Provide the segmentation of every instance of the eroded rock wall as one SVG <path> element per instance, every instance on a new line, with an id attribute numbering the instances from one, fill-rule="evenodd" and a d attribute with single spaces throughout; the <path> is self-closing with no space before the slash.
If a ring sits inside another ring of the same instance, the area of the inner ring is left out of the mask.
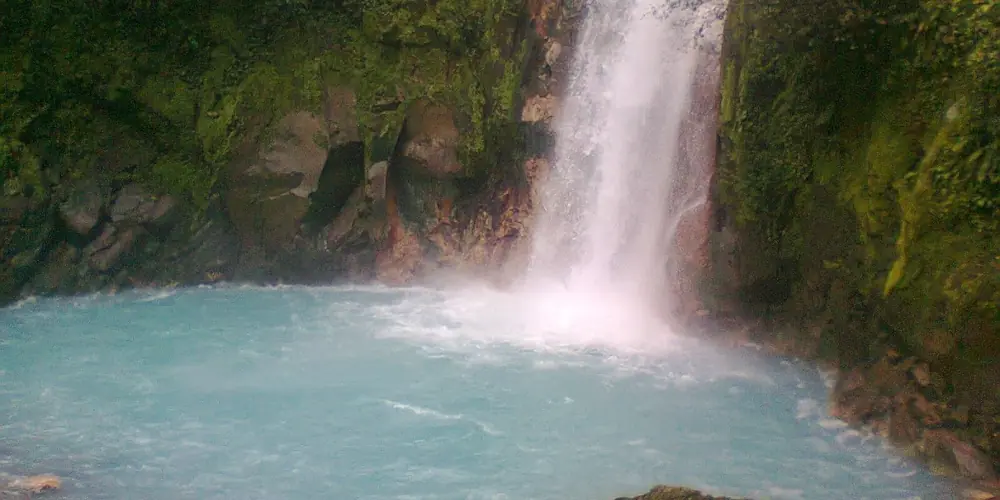
<path id="1" fill-rule="evenodd" d="M 247 7 L 223 1 L 205 15 L 179 11 L 172 14 L 199 32 L 191 34 L 184 57 L 137 61 L 131 54 L 159 54 L 161 34 L 141 7 L 120 14 L 121 30 L 94 33 L 95 47 L 113 44 L 119 51 L 90 55 L 110 64 L 77 68 L 87 73 L 86 100 L 60 86 L 73 77 L 56 71 L 41 75 L 21 65 L 1 104 L 20 128 L 3 128 L 0 142 L 5 179 L 0 214 L 0 297 L 7 301 L 23 295 L 111 290 L 133 286 L 167 286 L 225 281 L 304 283 L 377 280 L 398 285 L 443 269 L 508 276 L 502 265 L 523 244 L 532 204 L 532 183 L 544 169 L 558 84 L 571 24 L 564 22 L 569 2 L 488 0 L 455 9 L 451 3 L 412 1 L 411 9 L 424 12 L 427 27 L 410 31 L 398 12 L 374 3 L 340 8 L 318 5 L 274 11 L 268 2 Z M 3 22 L 14 31 L 45 20 L 49 12 L 33 8 Z M 70 33 L 99 22 L 104 12 L 66 22 Z M 115 65 L 135 72 L 126 82 L 103 70 Z M 49 108 L 32 100 L 43 90 L 59 97 Z M 53 88 L 24 90 L 44 75 Z M 45 134 L 47 126 L 68 130 L 70 138 Z M 51 43 L 70 42 L 52 31 Z"/>

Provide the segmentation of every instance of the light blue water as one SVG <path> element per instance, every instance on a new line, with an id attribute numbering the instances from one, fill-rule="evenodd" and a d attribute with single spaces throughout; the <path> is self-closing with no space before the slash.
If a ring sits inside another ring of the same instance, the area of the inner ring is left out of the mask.
<path id="1" fill-rule="evenodd" d="M 672 483 L 761 498 L 949 498 L 945 486 L 866 439 L 823 417 L 824 383 L 814 369 L 745 352 L 722 352 L 657 331 L 650 336 L 614 332 L 529 330 L 546 322 L 526 322 L 518 313 L 558 321 L 558 301 L 542 305 L 542 294 L 527 300 L 535 309 L 517 306 L 519 299 L 482 289 L 450 290 L 355 288 L 222 288 L 31 301 L 0 311 L 0 473 L 53 472 L 66 478 L 65 499 L 604 499 L 644 491 L 655 483 Z M 623 329 L 634 325 L 590 305 L 591 317 L 609 317 Z"/>

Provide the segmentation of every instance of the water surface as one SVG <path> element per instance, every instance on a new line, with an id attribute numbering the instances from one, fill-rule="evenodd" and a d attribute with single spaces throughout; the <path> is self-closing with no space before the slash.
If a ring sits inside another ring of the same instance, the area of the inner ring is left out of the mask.
<path id="1" fill-rule="evenodd" d="M 823 417 L 824 383 L 816 371 L 805 366 L 744 352 L 719 352 L 697 341 L 678 338 L 599 297 L 590 303 L 561 299 L 543 290 L 534 296 L 514 296 L 484 289 L 291 288 L 196 289 L 26 301 L 0 312 L 0 472 L 53 472 L 66 478 L 65 499 L 608 499 L 663 483 L 683 484 L 715 492 L 768 498 L 855 499 L 949 498 L 943 485 L 863 436 Z"/>

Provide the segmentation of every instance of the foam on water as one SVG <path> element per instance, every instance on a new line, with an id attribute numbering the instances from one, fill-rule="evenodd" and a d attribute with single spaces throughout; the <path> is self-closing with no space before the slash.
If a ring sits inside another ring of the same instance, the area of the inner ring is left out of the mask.
<path id="1" fill-rule="evenodd" d="M 597 297 L 585 308 L 578 300 L 540 291 L 530 298 L 484 289 L 232 287 L 26 301 L 0 312 L 0 473 L 52 472 L 67 478 L 66 499 L 463 498 L 612 498 L 663 482 L 685 484 L 715 492 L 775 498 L 949 498 L 947 486 L 885 451 L 876 439 L 828 423 L 819 407 L 826 389 L 815 369 L 745 353 L 717 351 L 628 315 L 628 306 Z"/>

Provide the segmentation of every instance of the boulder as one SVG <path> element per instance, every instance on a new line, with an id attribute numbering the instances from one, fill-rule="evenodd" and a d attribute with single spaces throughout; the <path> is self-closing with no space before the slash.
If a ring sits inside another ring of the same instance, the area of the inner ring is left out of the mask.
<path id="1" fill-rule="evenodd" d="M 360 142 L 355 108 L 356 99 L 351 89 L 332 87 L 324 90 L 324 105 L 321 117 L 307 111 L 294 111 L 283 116 L 269 132 L 270 142 L 247 145 L 248 154 L 230 165 L 224 198 L 226 209 L 242 245 L 241 271 L 257 276 L 281 262 L 308 260 L 301 245 L 333 220 L 354 190 L 364 182 L 364 145 Z"/>
<path id="2" fill-rule="evenodd" d="M 128 184 L 118 193 L 110 209 L 111 221 L 117 224 L 121 223 L 144 224 L 161 222 L 177 205 L 176 200 L 168 195 L 152 195 L 136 184 Z"/>
<path id="3" fill-rule="evenodd" d="M 142 231 L 141 227 L 128 227 L 121 229 L 115 226 L 107 226 L 103 231 L 84 251 L 88 257 L 90 265 L 95 269 L 101 272 L 106 272 L 115 267 L 126 253 L 131 250 Z"/>
<path id="4" fill-rule="evenodd" d="M 96 182 L 83 182 L 71 190 L 69 195 L 59 208 L 59 213 L 62 219 L 71 230 L 81 235 L 87 235 L 100 221 L 103 198 L 99 187 Z"/>
<path id="5" fill-rule="evenodd" d="M 273 252 L 289 246 L 298 232 L 300 223 L 307 213 L 309 206 L 308 200 L 289 193 L 268 196 L 267 192 L 272 185 L 266 181 L 256 184 L 250 184 L 231 190 L 227 198 L 228 211 L 244 245 L 257 246 Z"/>
<path id="6" fill-rule="evenodd" d="M 384 201 L 386 194 L 386 177 L 388 169 L 388 161 L 382 161 L 372 164 L 368 169 L 366 187 L 366 196 L 376 203 Z"/>
<path id="7" fill-rule="evenodd" d="M 414 161 L 429 173 L 435 176 L 445 176 L 459 172 L 462 168 L 457 157 L 457 150 L 460 134 L 455 122 L 453 113 L 448 107 L 423 101 L 418 101 L 408 108 L 404 129 L 402 156 Z"/>
<path id="8" fill-rule="evenodd" d="M 331 224 L 326 227 L 326 241 L 329 248 L 336 248 L 347 239 L 348 235 L 357 227 L 357 224 L 363 213 L 368 207 L 364 195 L 364 187 L 360 185 L 349 198 L 346 204 Z"/>
<path id="9" fill-rule="evenodd" d="M 950 431 L 942 429 L 925 430 L 922 446 L 922 450 L 933 463 L 950 469 L 954 468 L 960 476 L 974 480 L 993 481 L 998 478 L 993 466 L 992 460 L 986 454 L 969 444 L 963 441 L 956 435 Z"/>
<path id="10" fill-rule="evenodd" d="M 521 115 L 521 121 L 530 123 L 551 121 L 555 114 L 558 100 L 553 96 L 550 95 L 546 96 L 533 96 L 526 99 Z"/>
<path id="11" fill-rule="evenodd" d="M 563 49 L 562 44 L 555 40 L 549 40 L 546 44 L 544 59 L 546 65 L 550 67 L 554 66 L 559 59 Z"/>
<path id="12" fill-rule="evenodd" d="M 248 169 L 247 174 L 264 174 L 268 173 L 288 175 L 301 174 L 300 183 L 289 190 L 292 195 L 304 198 L 316 190 L 326 161 L 329 144 L 329 136 L 323 120 L 309 112 L 297 111 L 287 115 L 280 120 L 273 132 L 275 138 L 273 143 L 263 146 L 259 152 L 257 161 Z"/>
<path id="13" fill-rule="evenodd" d="M 393 220 L 391 226 L 401 225 L 397 233 L 414 232 L 414 236 L 423 236 L 431 233 L 443 222 L 447 221 L 458 193 L 455 177 L 463 168 L 458 161 L 457 150 L 459 135 L 452 112 L 448 107 L 424 101 L 417 101 L 408 108 L 399 147 L 389 161 L 385 178 L 385 194 L 388 217 Z M 409 241 L 411 238 L 389 238 L 394 243 Z M 405 255 L 416 248 L 410 245 Z"/>
<path id="14" fill-rule="evenodd" d="M 930 386 L 931 380 L 930 370 L 927 363 L 919 363 L 911 368 L 911 374 L 916 382 L 922 387 Z"/>
<path id="15" fill-rule="evenodd" d="M 962 498 L 966 500 L 1000 500 L 1000 498 L 993 493 L 976 489 L 970 489 L 963 490 L 962 494 Z"/>
<path id="16" fill-rule="evenodd" d="M 537 35 L 543 38 L 548 37 L 559 17 L 559 2 L 555 0 L 530 0 L 527 5 L 529 15 Z"/>
<path id="17" fill-rule="evenodd" d="M 877 388 L 873 387 L 866 371 L 858 367 L 839 379 L 831 395 L 831 416 L 843 420 L 852 425 L 860 425 L 868 421 L 869 417 L 876 412 L 876 408 L 884 406 L 884 398 L 880 397 Z"/>
<path id="18" fill-rule="evenodd" d="M 899 445 L 908 445 L 919 439 L 920 433 L 920 429 L 917 422 L 904 402 L 900 402 L 897 406 L 893 407 L 889 413 L 885 431 L 890 441 Z"/>
<path id="19" fill-rule="evenodd" d="M 692 489 L 681 487 L 661 486 L 655 487 L 647 493 L 634 497 L 620 497 L 615 500 L 739 500 L 732 498 L 707 495 Z"/>
<path id="20" fill-rule="evenodd" d="M 933 376 L 927 363 L 915 357 L 904 357 L 890 348 L 879 361 L 866 366 L 854 368 L 840 377 L 831 395 L 831 415 L 855 426 L 868 425 L 877 434 L 887 437 L 892 443 L 925 460 L 939 472 L 977 481 L 994 481 L 998 478 L 993 461 L 987 452 L 991 449 L 988 442 L 982 438 L 981 431 L 972 426 L 969 407 L 955 402 L 940 400 L 933 388 Z M 946 423 L 950 429 L 940 428 Z"/>

